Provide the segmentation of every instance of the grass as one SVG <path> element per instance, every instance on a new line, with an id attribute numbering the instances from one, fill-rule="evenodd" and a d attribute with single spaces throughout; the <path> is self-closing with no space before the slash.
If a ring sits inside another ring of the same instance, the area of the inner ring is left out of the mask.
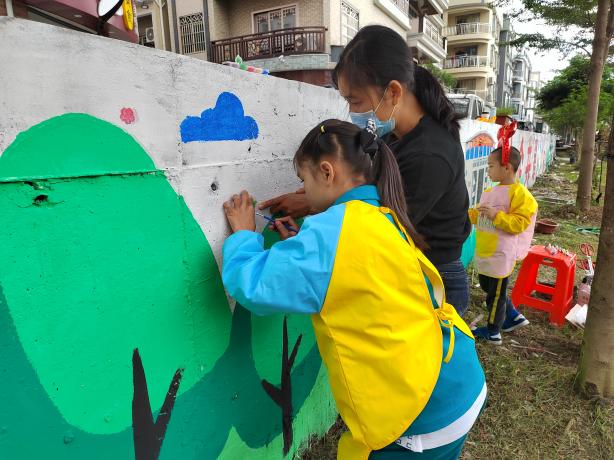
<path id="1" fill-rule="evenodd" d="M 579 460 L 614 459 L 614 402 L 601 399 L 586 399 L 573 391 L 583 332 L 569 325 L 560 328 L 549 325 L 547 314 L 535 310 L 520 308 L 532 325 L 504 336 L 504 343 L 500 348 L 478 342 L 477 346 L 490 390 L 487 407 L 469 436 L 461 458 L 482 460 L 501 459 L 525 460 L 568 459 Z M 540 205 L 539 216 L 556 220 L 561 226 L 554 235 L 535 235 L 534 244 L 553 243 L 580 255 L 579 244 L 586 242 L 591 243 L 597 253 L 598 237 L 576 232 L 576 227 L 600 227 L 602 208 L 596 207 L 586 214 L 579 214 L 573 205 L 563 203 L 575 201 L 577 169 L 560 157 L 548 174 L 541 177 L 532 189 Z M 335 460 L 337 439 L 344 430 L 343 423 L 339 420 L 324 437 L 312 440 L 296 458 L 302 460 Z M 481 313 L 485 295 L 477 286 L 477 275 L 473 273 L 470 309 L 465 318 L 469 323 Z M 577 270 L 577 280 L 581 280 L 582 272 Z"/>

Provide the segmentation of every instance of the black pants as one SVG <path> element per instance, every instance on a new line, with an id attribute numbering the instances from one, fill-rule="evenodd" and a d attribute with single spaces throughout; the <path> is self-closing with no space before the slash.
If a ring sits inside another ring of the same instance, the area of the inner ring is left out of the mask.
<path id="1" fill-rule="evenodd" d="M 487 293 L 486 301 L 488 312 L 488 328 L 491 333 L 499 333 L 506 316 L 506 310 L 513 307 L 507 296 L 507 290 L 509 277 L 503 278 L 494 278 L 480 274 L 479 279 L 480 285 L 483 291 Z"/>

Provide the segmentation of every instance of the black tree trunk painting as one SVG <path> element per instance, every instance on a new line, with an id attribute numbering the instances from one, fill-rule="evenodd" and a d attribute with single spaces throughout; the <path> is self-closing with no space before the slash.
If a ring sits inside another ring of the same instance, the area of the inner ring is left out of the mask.
<path id="1" fill-rule="evenodd" d="M 178 369 L 175 373 L 155 423 L 153 419 L 144 368 L 137 348 L 133 353 L 133 377 L 134 391 L 132 407 L 133 430 L 135 454 L 135 460 L 157 460 L 159 455 L 181 380 L 183 369 Z"/>
<path id="2" fill-rule="evenodd" d="M 282 424 L 284 444 L 283 451 L 284 456 L 288 454 L 293 441 L 292 418 L 293 409 L 292 400 L 291 372 L 303 335 L 299 335 L 289 356 L 288 355 L 288 342 L 287 317 L 284 317 L 283 328 L 283 348 L 281 372 L 281 381 L 280 388 L 278 388 L 267 381 L 263 379 L 262 384 L 266 392 L 271 398 L 282 409 Z"/>

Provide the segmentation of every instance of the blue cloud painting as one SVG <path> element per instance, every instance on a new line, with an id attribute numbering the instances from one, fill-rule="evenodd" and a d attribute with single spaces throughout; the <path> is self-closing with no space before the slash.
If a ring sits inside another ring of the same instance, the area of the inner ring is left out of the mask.
<path id="1" fill-rule="evenodd" d="M 245 116 L 241 101 L 235 94 L 228 92 L 223 92 L 218 97 L 215 107 L 203 111 L 200 117 L 196 116 L 189 116 L 184 119 L 180 126 L 181 138 L 184 143 L 199 141 L 216 141 L 231 140 L 238 141 L 257 138 L 259 133 L 259 128 L 253 117 Z"/>

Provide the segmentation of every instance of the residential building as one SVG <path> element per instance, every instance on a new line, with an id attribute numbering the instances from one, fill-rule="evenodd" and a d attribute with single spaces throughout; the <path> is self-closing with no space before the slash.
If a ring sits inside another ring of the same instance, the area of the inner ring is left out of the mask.
<path id="1" fill-rule="evenodd" d="M 511 103 L 513 88 L 513 65 L 514 49 L 509 43 L 514 37 L 514 32 L 508 15 L 504 15 L 501 29 L 499 37 L 499 66 L 497 78 L 497 86 L 496 103 L 497 107 L 510 107 Z"/>
<path id="2" fill-rule="evenodd" d="M 380 24 L 390 27 L 408 39 L 417 62 L 431 62 L 440 66 L 445 56 L 445 40 L 442 35 L 443 16 L 448 4 L 448 0 L 252 0 L 181 0 L 137 0 L 140 40 L 142 44 L 220 63 L 233 60 L 239 55 L 248 65 L 269 69 L 272 74 L 282 77 L 322 85 L 331 85 L 331 73 L 344 47 L 362 26 L 372 24 Z"/>
<path id="3" fill-rule="evenodd" d="M 392 28 L 405 37 L 411 28 L 410 18 L 413 5 L 409 0 L 328 0 L 324 1 L 308 0 L 256 0 L 248 2 L 235 0 L 210 0 L 209 4 L 213 11 L 211 15 L 211 53 L 209 60 L 220 63 L 234 58 L 239 55 L 251 65 L 269 69 L 272 74 L 282 77 L 322 85 L 332 85 L 331 73 L 344 47 L 362 26 L 373 24 L 381 24 Z M 437 0 L 427 0 L 429 5 Z"/>
<path id="4" fill-rule="evenodd" d="M 541 76 L 539 71 L 531 71 L 529 75 L 527 102 L 526 108 L 527 114 L 527 119 L 532 122 L 535 123 L 538 116 L 536 111 L 537 107 L 537 97 L 543 86 L 543 82 L 541 80 Z"/>
<path id="5" fill-rule="evenodd" d="M 94 34 L 99 34 L 122 40 L 138 42 L 137 25 L 134 19 L 135 7 L 133 0 L 128 0 L 119 8 L 117 12 L 105 21 L 101 19 L 118 2 L 111 0 L 90 1 L 70 0 L 0 0 L 0 16 L 12 16 Z"/>
<path id="6" fill-rule="evenodd" d="M 496 84 L 499 61 L 498 40 L 502 23 L 502 15 L 496 8 L 492 0 L 450 0 L 448 12 L 445 16 L 447 26 L 444 31 L 444 35 L 447 39 L 447 58 L 444 63 L 444 68 L 457 79 L 457 91 L 475 94 L 484 100 L 487 108 L 494 108 L 496 100 Z"/>
<path id="7" fill-rule="evenodd" d="M 407 36 L 408 44 L 412 50 L 412 54 L 416 62 L 420 64 L 433 64 L 441 68 L 446 57 L 447 49 L 447 41 L 443 35 L 443 29 L 445 25 L 444 15 L 448 8 L 448 0 L 434 0 L 423 2 L 422 10 L 416 7 L 417 15 L 411 19 L 411 29 Z M 417 4 L 419 2 L 411 2 Z"/>
<path id="8" fill-rule="evenodd" d="M 531 62 L 526 49 L 522 49 L 515 55 L 513 62 L 513 72 L 512 79 L 513 83 L 512 100 L 512 105 L 515 110 L 513 117 L 520 121 L 528 121 L 528 108 L 530 88 L 529 86 L 532 69 Z"/>

